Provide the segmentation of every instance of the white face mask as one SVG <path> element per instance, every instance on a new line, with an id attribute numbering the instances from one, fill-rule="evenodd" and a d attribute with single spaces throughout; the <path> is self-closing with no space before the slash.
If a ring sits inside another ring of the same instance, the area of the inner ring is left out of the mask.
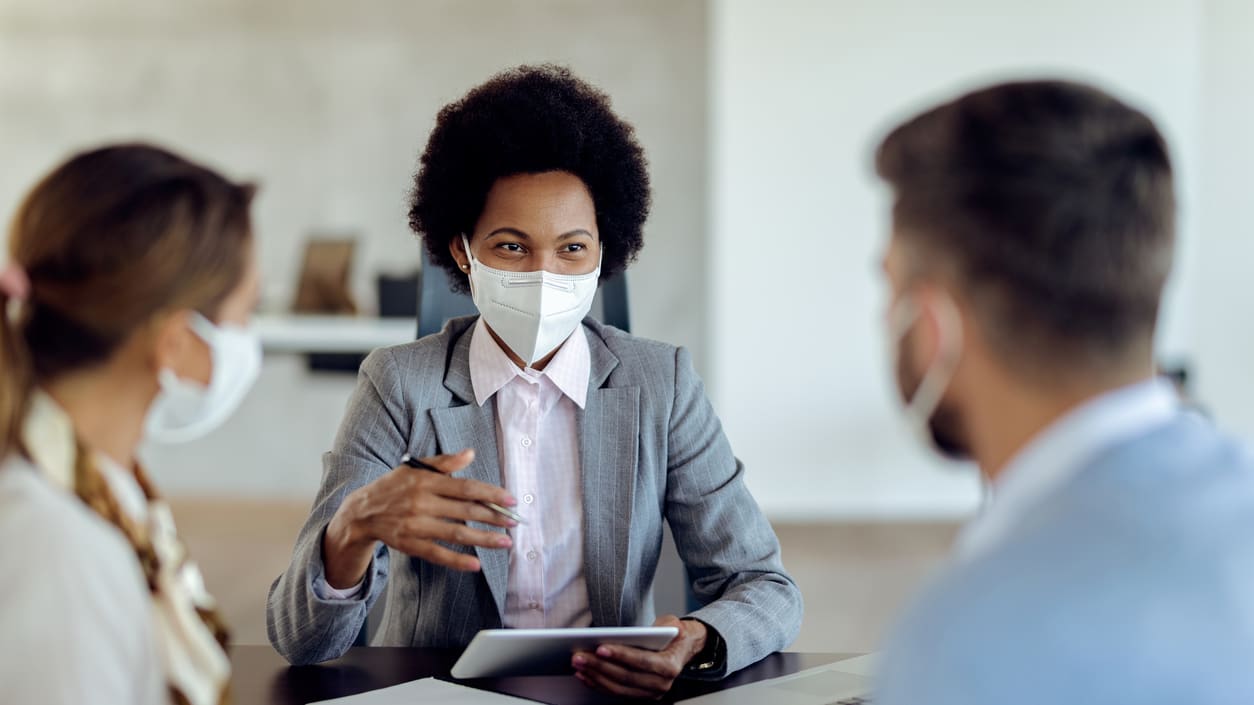
<path id="1" fill-rule="evenodd" d="M 149 410 L 146 423 L 146 438 L 161 443 L 177 443 L 189 441 L 202 437 L 222 424 L 237 408 L 259 375 L 262 358 L 261 343 L 255 331 L 235 325 L 215 325 L 200 314 L 192 313 L 190 327 L 210 347 L 212 362 L 211 378 L 208 386 L 180 378 L 171 369 L 165 368 L 159 371 L 158 379 L 161 389 Z"/>
<path id="2" fill-rule="evenodd" d="M 512 351 L 529 365 L 544 357 L 561 345 L 577 328 L 590 310 L 596 293 L 600 274 L 600 265 L 590 273 L 578 275 L 554 274 L 543 270 L 531 272 L 514 272 L 494 269 L 480 263 L 472 253 L 467 239 L 463 234 L 462 238 L 470 263 L 470 279 L 473 301 L 487 324 Z"/>
<path id="3" fill-rule="evenodd" d="M 947 297 L 939 298 L 935 312 L 938 329 L 938 353 L 929 364 L 913 394 L 903 390 L 904 399 L 903 412 L 913 432 L 926 446 L 938 449 L 930 423 L 957 369 L 963 347 L 961 318 L 953 301 Z M 893 353 L 894 375 L 901 362 L 901 343 L 909 331 L 922 316 L 922 310 L 913 298 L 905 296 L 894 305 L 889 315 L 890 349 Z"/>

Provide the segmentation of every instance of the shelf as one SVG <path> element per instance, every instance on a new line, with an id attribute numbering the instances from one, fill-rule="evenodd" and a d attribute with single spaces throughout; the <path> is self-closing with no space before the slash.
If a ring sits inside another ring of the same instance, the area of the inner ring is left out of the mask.
<path id="1" fill-rule="evenodd" d="M 416 337 L 416 322 L 407 318 L 376 318 L 322 315 L 291 315 L 258 315 L 254 317 L 254 325 L 261 338 L 264 350 L 268 353 L 290 353 L 295 354 L 318 353 L 367 353 L 377 348 L 412 342 Z"/>

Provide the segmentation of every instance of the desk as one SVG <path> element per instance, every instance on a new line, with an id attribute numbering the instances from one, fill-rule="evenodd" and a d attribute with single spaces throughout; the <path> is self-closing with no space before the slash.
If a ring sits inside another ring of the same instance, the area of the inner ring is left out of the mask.
<path id="1" fill-rule="evenodd" d="M 446 677 L 460 652 L 451 650 L 399 647 L 354 647 L 341 659 L 314 666 L 292 667 L 269 646 L 238 646 L 231 649 L 233 671 L 232 686 L 235 705 L 303 705 L 308 702 L 354 694 L 429 676 Z M 571 676 L 469 680 L 465 684 L 557 705 L 602 705 L 621 701 L 590 690 Z M 777 653 L 719 683 L 681 682 L 663 703 L 670 703 L 717 690 L 784 675 L 838 661 L 853 654 L 815 654 Z"/>

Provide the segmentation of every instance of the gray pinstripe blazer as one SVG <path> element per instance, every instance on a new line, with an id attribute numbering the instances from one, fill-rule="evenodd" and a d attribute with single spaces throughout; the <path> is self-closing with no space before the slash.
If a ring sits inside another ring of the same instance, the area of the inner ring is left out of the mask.
<path id="1" fill-rule="evenodd" d="M 803 611 L 800 591 L 782 567 L 778 540 L 743 483 L 744 467 L 734 456 L 685 349 L 638 338 L 586 318 L 591 364 L 588 398 L 578 417 L 584 504 L 585 574 L 594 626 L 645 625 L 653 622 L 651 587 L 663 538 L 663 521 L 668 522 L 703 606 L 691 615 L 714 627 L 727 642 L 727 674 L 789 645 L 798 632 Z M 360 599 L 335 601 L 321 599 L 312 591 L 315 581 L 324 580 L 321 547 L 324 529 L 347 494 L 389 472 L 406 452 L 422 457 L 474 446 L 477 458 L 458 475 L 500 485 L 501 476 L 496 445 L 495 397 L 481 408 L 474 403 L 469 368 L 469 333 L 476 316 L 450 320 L 441 332 L 406 345 L 378 350 L 367 357 L 332 451 L 325 455 L 322 484 L 308 520 L 297 539 L 290 567 L 271 586 L 267 607 L 268 635 L 275 648 L 295 665 L 334 659 L 348 650 L 375 600 L 390 580 L 381 627 L 374 645 L 464 647 L 480 629 L 501 627 L 510 554 L 507 550 L 458 548 L 479 555 L 482 573 L 460 573 L 378 546 Z"/>

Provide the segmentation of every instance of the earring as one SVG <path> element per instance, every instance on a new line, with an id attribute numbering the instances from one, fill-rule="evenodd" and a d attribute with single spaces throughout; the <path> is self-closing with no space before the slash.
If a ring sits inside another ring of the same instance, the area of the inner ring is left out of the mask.
<path id="1" fill-rule="evenodd" d="M 469 265 L 467 264 L 462 264 L 461 267 L 462 270 L 469 270 Z"/>

